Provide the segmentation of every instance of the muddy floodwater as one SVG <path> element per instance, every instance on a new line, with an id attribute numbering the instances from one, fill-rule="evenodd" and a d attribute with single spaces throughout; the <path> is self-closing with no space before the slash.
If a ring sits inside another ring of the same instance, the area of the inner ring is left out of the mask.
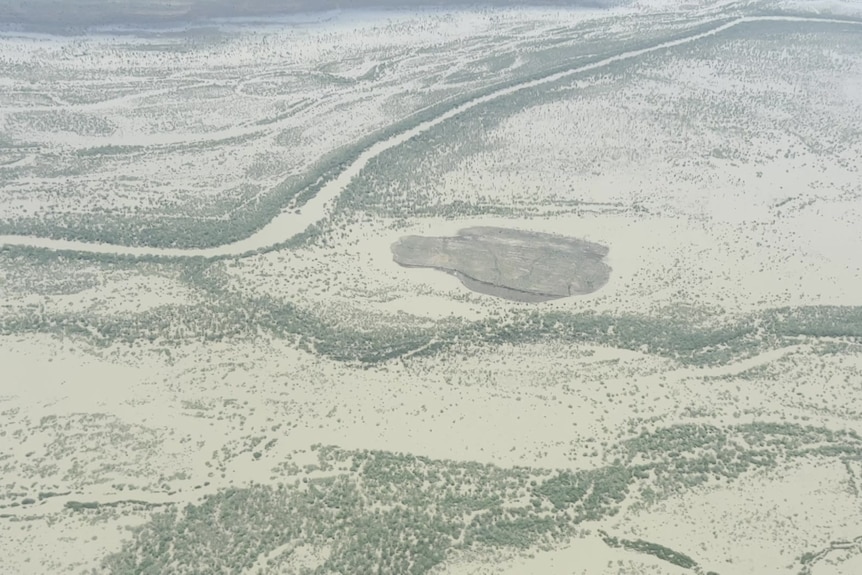
<path id="1" fill-rule="evenodd" d="M 444 237 L 405 236 L 392 245 L 393 259 L 402 266 L 432 268 L 455 275 L 471 290 L 516 301 L 537 302 L 590 293 L 599 289 L 608 281 L 611 268 L 603 261 L 609 249 L 605 246 L 575 238 L 549 234 L 494 227 L 472 227 L 461 230 L 456 236 Z"/>

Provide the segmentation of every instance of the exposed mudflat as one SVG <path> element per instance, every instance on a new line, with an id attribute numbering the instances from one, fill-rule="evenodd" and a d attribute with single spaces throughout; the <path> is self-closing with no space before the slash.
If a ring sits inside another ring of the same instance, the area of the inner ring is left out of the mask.
<path id="1" fill-rule="evenodd" d="M 472 227 L 463 229 L 454 237 L 405 236 L 392 245 L 393 259 L 402 266 L 434 268 L 455 275 L 471 290 L 515 301 L 538 302 L 594 292 L 607 283 L 611 268 L 602 260 L 608 253 L 607 247 L 580 239 L 541 233 L 494 227 Z"/>

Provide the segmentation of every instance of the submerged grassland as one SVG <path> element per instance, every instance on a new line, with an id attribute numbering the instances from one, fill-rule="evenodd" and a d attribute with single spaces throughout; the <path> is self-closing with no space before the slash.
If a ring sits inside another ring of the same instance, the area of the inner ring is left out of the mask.
<path id="1" fill-rule="evenodd" d="M 851 573 L 862 558 L 858 514 L 862 481 L 862 240 L 857 225 L 862 218 L 862 24 L 847 15 L 813 16 L 765 5 L 742 9 L 706 4 L 671 15 L 647 5 L 603 11 L 527 10 L 393 13 L 389 19 L 255 27 L 227 23 L 199 29 L 56 37 L 5 31 L 0 37 L 0 363 L 0 571 L 12 573 L 572 573 Z M 264 234 L 254 250 L 224 250 Z"/>

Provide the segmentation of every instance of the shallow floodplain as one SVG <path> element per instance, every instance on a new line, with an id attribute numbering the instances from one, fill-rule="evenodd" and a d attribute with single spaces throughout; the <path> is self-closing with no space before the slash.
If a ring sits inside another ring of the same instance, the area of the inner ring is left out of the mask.
<path id="1" fill-rule="evenodd" d="M 368 14 L 299 25 L 219 23 L 201 30 L 53 37 L 0 32 L 0 560 L 0 573 L 200 573 L 320 575 L 575 575 L 857 575 L 862 554 L 862 259 L 862 21 L 838 21 L 764 5 L 689 4 L 673 11 L 638 0 L 637 9 L 464 11 Z"/>

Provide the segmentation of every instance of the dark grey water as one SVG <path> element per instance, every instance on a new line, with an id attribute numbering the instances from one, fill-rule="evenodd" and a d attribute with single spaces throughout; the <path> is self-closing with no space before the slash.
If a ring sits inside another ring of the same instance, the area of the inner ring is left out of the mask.
<path id="1" fill-rule="evenodd" d="M 456 236 L 442 237 L 405 236 L 392 245 L 393 259 L 404 267 L 423 267 L 436 269 L 455 275 L 465 286 L 474 291 L 515 301 L 537 302 L 590 293 L 604 286 L 609 278 L 610 268 L 604 261 L 608 247 L 576 238 L 512 229 L 480 226 L 462 229 Z"/>

